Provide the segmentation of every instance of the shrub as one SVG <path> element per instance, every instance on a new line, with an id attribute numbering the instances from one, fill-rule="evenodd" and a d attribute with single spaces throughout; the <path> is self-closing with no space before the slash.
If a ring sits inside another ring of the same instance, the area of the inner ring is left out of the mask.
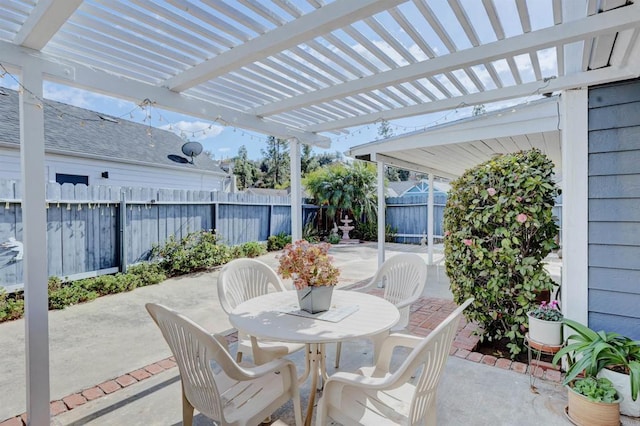
<path id="1" fill-rule="evenodd" d="M 263 243 L 255 242 L 248 242 L 241 245 L 245 256 L 251 258 L 257 257 L 267 253 L 266 247 Z"/>
<path id="2" fill-rule="evenodd" d="M 245 257 L 245 253 L 244 248 L 242 245 L 238 245 L 230 247 L 230 255 L 232 259 L 235 259 Z"/>
<path id="3" fill-rule="evenodd" d="M 560 193 L 553 179 L 553 163 L 538 150 L 500 156 L 467 171 L 452 184 L 444 215 L 446 268 L 455 301 L 460 303 L 472 296 L 476 301 L 464 312 L 468 319 L 478 322 L 484 331 L 482 337 L 490 340 L 507 338 L 512 357 L 521 352 L 524 336 L 522 331 L 527 322 L 526 312 L 530 310 L 538 292 L 551 289 L 554 283 L 544 268 L 542 261 L 556 245 L 554 239 L 559 231 L 551 213 L 555 197 Z"/>
<path id="4" fill-rule="evenodd" d="M 86 285 L 86 280 L 82 280 L 66 283 L 56 277 L 49 278 L 49 309 L 54 310 L 59 309 L 63 309 L 67 306 L 78 304 L 96 299 L 99 295 L 96 291 Z"/>
<path id="5" fill-rule="evenodd" d="M 176 239 L 172 236 L 168 239 L 164 246 L 160 247 L 156 246 L 153 250 L 153 255 L 161 258 L 160 264 L 169 276 L 174 276 L 188 273 L 227 263 L 232 257 L 231 249 L 226 245 L 220 242 L 218 236 L 214 233 L 206 231 L 201 231 L 189 234 L 180 240 Z"/>
<path id="6" fill-rule="evenodd" d="M 160 264 L 156 263 L 141 263 L 136 265 L 130 266 L 127 271 L 128 274 L 137 276 L 139 278 L 139 282 L 136 287 L 139 287 L 157 284 L 163 281 L 167 278 Z"/>
<path id="7" fill-rule="evenodd" d="M 372 220 L 370 221 L 359 221 L 355 223 L 355 229 L 351 233 L 354 237 L 366 241 L 370 241 L 374 242 L 378 240 L 377 220 Z M 394 242 L 397 229 L 392 227 L 388 223 L 385 227 L 385 242 Z"/>
<path id="8" fill-rule="evenodd" d="M 24 303 L 23 294 L 19 293 L 7 294 L 3 288 L 0 288 L 0 322 L 8 321 L 21 318 L 24 313 Z"/>
<path id="9" fill-rule="evenodd" d="M 327 241 L 331 244 L 337 244 L 340 242 L 341 238 L 338 234 L 334 233 L 332 233 L 327 237 Z"/>
<path id="10" fill-rule="evenodd" d="M 267 242 L 267 251 L 276 251 L 284 249 L 286 245 L 291 243 L 292 241 L 291 235 L 286 234 L 284 231 L 275 235 L 269 236 Z"/>

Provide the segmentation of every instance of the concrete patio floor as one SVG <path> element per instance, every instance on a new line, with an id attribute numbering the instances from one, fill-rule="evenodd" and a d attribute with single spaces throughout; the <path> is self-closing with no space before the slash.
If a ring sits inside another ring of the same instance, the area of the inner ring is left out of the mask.
<path id="1" fill-rule="evenodd" d="M 143 307 L 146 302 L 161 303 L 180 311 L 212 332 L 226 332 L 231 327 L 219 304 L 216 290 L 217 270 L 167 280 L 159 285 L 141 288 L 131 292 L 101 298 L 93 302 L 50 313 L 51 391 L 52 408 L 58 415 L 52 419 L 57 425 L 78 424 L 117 425 L 125 424 L 168 425 L 181 424 L 180 391 L 179 380 L 167 346 Z M 449 358 L 439 393 L 439 424 L 538 424 L 541 415 L 547 424 L 568 424 L 564 418 L 565 391 L 557 383 L 538 379 L 539 394 L 532 393 L 529 388 L 529 377 L 522 373 L 522 367 L 482 356 L 467 349 L 469 333 L 461 333 L 454 344 L 455 355 Z M 0 325 L 0 425 L 22 424 L 15 416 L 25 412 L 24 336 L 24 321 L 20 320 Z M 443 266 L 430 266 L 424 300 L 414 306 L 411 325 L 415 334 L 426 334 L 432 326 L 428 323 L 444 318 L 445 311 L 453 306 Z M 336 264 L 342 271 L 339 287 L 347 287 L 370 279 L 377 267 L 376 244 L 361 244 L 332 249 Z M 341 369 L 348 371 L 371 362 L 370 347 L 366 340 L 344 344 Z M 415 251 L 426 259 L 425 248 L 418 246 L 387 244 L 387 257 L 406 251 Z M 272 417 L 284 425 L 290 420 L 290 407 L 285 407 Z M 260 258 L 274 267 L 278 263 L 272 252 Z M 196 424 L 213 424 L 199 414 Z M 302 354 L 293 356 L 297 363 L 302 362 Z M 303 400 L 308 394 L 308 388 L 302 387 Z M 436 255 L 436 262 L 442 258 L 441 252 Z M 330 347 L 329 358 L 335 354 Z M 559 267 L 555 262 L 550 269 Z"/>

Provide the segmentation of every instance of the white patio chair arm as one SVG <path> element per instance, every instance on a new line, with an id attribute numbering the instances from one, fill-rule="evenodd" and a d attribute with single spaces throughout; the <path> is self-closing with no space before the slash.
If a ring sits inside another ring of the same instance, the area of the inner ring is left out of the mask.
<path id="1" fill-rule="evenodd" d="M 338 372 L 329 377 L 325 385 L 324 393 L 328 393 L 332 387 L 338 385 L 338 384 L 343 385 L 355 386 L 359 388 L 365 388 L 373 390 L 379 390 L 388 389 L 392 383 L 392 376 L 380 377 L 369 377 L 359 374 L 342 372 Z"/>
<path id="2" fill-rule="evenodd" d="M 419 337 L 400 333 L 392 333 L 383 342 L 380 352 L 376 361 L 376 370 L 381 371 L 389 372 L 389 368 L 394 349 L 399 346 L 411 348 L 415 348 L 423 339 Z"/>
<path id="3" fill-rule="evenodd" d="M 240 369 L 245 376 L 246 377 L 252 379 L 258 378 L 284 369 L 293 366 L 295 369 L 295 366 L 292 361 L 284 359 L 277 359 L 264 364 L 253 367 L 247 368 L 240 367 Z"/>
<path id="4" fill-rule="evenodd" d="M 419 293 L 418 295 L 417 293 L 416 295 L 410 298 L 396 304 L 394 305 L 399 309 L 401 309 L 410 305 L 416 302 L 420 297 Z"/>

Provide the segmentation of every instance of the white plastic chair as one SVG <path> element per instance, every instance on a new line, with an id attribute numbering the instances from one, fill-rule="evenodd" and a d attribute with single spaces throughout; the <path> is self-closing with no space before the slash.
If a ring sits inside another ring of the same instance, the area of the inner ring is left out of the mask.
<path id="1" fill-rule="evenodd" d="M 236 259 L 225 265 L 218 276 L 218 292 L 219 300 L 224 311 L 228 314 L 238 305 L 245 301 L 268 293 L 270 289 L 277 291 L 286 291 L 284 285 L 274 270 L 264 263 L 254 259 Z M 287 355 L 301 349 L 305 348 L 304 344 L 280 342 L 265 340 L 259 340 L 238 331 L 238 343 L 236 361 L 241 363 L 243 353 L 253 353 L 253 363 L 259 365 Z"/>
<path id="2" fill-rule="evenodd" d="M 468 299 L 450 315 L 425 338 L 399 334 L 391 334 L 384 342 L 381 353 L 373 367 L 360 368 L 359 374 L 339 372 L 331 376 L 326 383 L 322 397 L 318 403 L 316 426 L 324 426 L 329 418 L 346 425 L 436 425 L 436 391 L 463 311 L 474 299 Z M 389 371 L 394 348 L 399 346 L 413 348 L 397 370 Z"/>
<path id="3" fill-rule="evenodd" d="M 257 425 L 289 400 L 293 400 L 296 425 L 302 425 L 302 420 L 296 368 L 290 360 L 275 360 L 267 364 L 251 368 L 240 367 L 229 353 L 225 338 L 218 335 L 212 335 L 192 321 L 176 312 L 161 305 L 149 303 L 146 308 L 160 329 L 174 356 L 179 369 L 182 385 L 183 426 L 193 425 L 194 408 L 204 415 L 223 425 Z"/>
<path id="4" fill-rule="evenodd" d="M 421 297 L 425 288 L 428 268 L 426 263 L 419 255 L 411 253 L 403 253 L 394 256 L 385 261 L 376 274 L 366 286 L 358 289 L 358 291 L 367 291 L 379 287 L 384 287 L 384 298 L 395 305 L 400 310 L 400 320 L 390 331 L 399 331 L 405 329 L 409 325 L 410 306 Z M 371 337 L 374 343 L 374 357 L 378 353 L 380 344 L 389 333 Z M 335 368 L 339 367 L 341 348 L 340 341 L 337 345 Z"/>

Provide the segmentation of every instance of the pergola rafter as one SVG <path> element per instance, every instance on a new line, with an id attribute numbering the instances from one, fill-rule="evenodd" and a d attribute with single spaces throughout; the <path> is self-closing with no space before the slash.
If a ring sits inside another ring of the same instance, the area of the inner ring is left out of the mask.
<path id="1" fill-rule="evenodd" d="M 23 85 L 30 88 L 21 95 L 21 153 L 23 183 L 24 265 L 27 294 L 28 412 L 30 424 L 49 424 L 46 244 L 44 189 L 44 122 L 41 102 L 43 78 L 140 103 L 147 98 L 163 109 L 291 140 L 292 190 L 292 235 L 301 238 L 300 143 L 330 147 L 329 134 L 343 135 L 353 126 L 453 109 L 460 106 L 487 103 L 632 78 L 640 75 L 640 1 L 614 0 L 553 0 L 546 2 L 519 0 L 479 0 L 233 0 L 0 0 L 0 64 L 20 73 Z M 560 153 L 558 105 L 548 105 L 538 121 L 504 124 L 501 116 L 486 117 L 493 129 L 483 129 L 478 120 L 453 130 L 443 128 L 393 141 L 390 149 L 371 146 L 354 148 L 352 152 L 378 162 L 379 206 L 379 260 L 384 260 L 384 163 L 443 176 L 459 175 L 461 164 L 481 161 L 497 153 L 542 146 L 556 161 L 564 161 L 575 181 L 565 214 L 573 220 L 562 233 L 581 250 L 586 246 L 586 206 L 586 149 L 579 144 L 566 144 L 567 139 L 586 140 L 587 125 L 586 90 L 567 91 L 560 106 L 564 118 L 571 116 L 562 129 L 563 147 Z M 586 291 L 566 297 L 568 317 L 580 317 L 586 310 Z M 565 266 L 574 281 L 587 283 L 586 266 L 580 261 Z M 441 142 L 449 137 L 465 144 L 443 146 Z M 432 248 L 432 226 L 427 239 Z M 510 118 L 527 114 L 521 110 Z M 500 133 L 502 124 L 510 132 Z"/>

